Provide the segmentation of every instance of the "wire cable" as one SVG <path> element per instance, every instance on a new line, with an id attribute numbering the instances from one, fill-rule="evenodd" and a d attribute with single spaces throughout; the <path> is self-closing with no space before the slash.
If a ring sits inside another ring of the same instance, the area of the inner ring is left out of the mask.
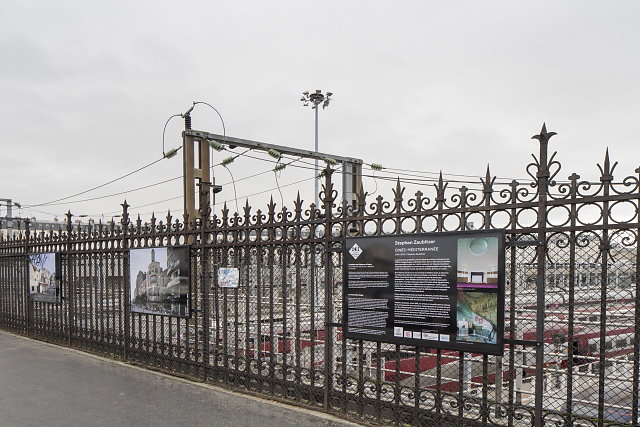
<path id="1" fill-rule="evenodd" d="M 267 170 L 237 179 L 235 179 L 235 183 L 249 179 L 269 173 L 273 172 L 273 169 L 267 169 Z M 152 205 L 182 198 L 184 195 L 179 195 L 177 196 L 144 204 L 136 207 L 143 207 L 152 206 Z M 112 211 L 96 214 L 91 214 L 92 217 L 112 214 L 122 212 L 120 211 Z M 293 159 L 292 161 L 285 164 L 289 166 L 300 159 Z M 228 181 L 220 185 L 225 186 L 233 183 L 232 181 Z M 217 164 L 211 167 L 217 166 L 221 166 L 221 164 Z M 127 191 L 134 191 L 137 189 L 133 189 Z M 178 177 L 182 179 L 182 176 Z M 108 195 L 103 197 L 109 197 Z M 67 202 L 70 203 L 75 203 L 73 202 Z"/>
<path id="2" fill-rule="evenodd" d="M 234 196 L 235 198 L 236 211 L 239 212 L 239 209 L 237 199 L 237 194 L 235 180 L 231 171 L 227 166 L 228 165 L 224 165 L 225 168 L 228 172 L 230 174 L 233 185 Z"/>
<path id="3" fill-rule="evenodd" d="M 212 206 L 217 206 L 222 205 L 229 202 L 239 200 L 250 197 L 266 193 L 273 191 L 277 189 L 277 187 L 272 188 L 268 189 L 262 191 L 237 197 L 234 199 L 229 199 L 218 202 Z M 289 187 L 295 185 L 308 181 L 316 178 L 310 177 L 301 180 L 282 185 L 279 186 L 282 188 Z M 144 213 L 139 213 L 139 215 L 148 215 L 156 212 L 146 212 Z M 145 205 L 141 205 L 140 207 L 147 206 Z M 180 199 L 183 196 L 179 196 Z M 170 198 L 166 201 L 171 200 Z"/>
<path id="4" fill-rule="evenodd" d="M 210 104 L 206 102 L 200 101 L 193 101 L 193 106 L 200 104 L 206 105 L 208 106 L 216 112 L 220 119 L 222 124 L 223 132 L 223 139 L 224 139 L 223 143 L 226 143 L 226 127 L 222 116 L 218 110 Z"/>
<path id="5" fill-rule="evenodd" d="M 278 169 L 280 163 L 279 159 L 277 164 L 273 171 L 274 172 L 274 176 L 278 191 L 280 195 L 281 201 L 281 205 L 283 208 L 284 204 L 284 201 L 283 196 L 279 182 L 278 177 L 278 175 L 282 169 Z"/>
<path id="6" fill-rule="evenodd" d="M 151 206 L 156 204 L 174 200 L 181 199 L 184 195 L 178 195 L 170 198 L 152 202 L 144 204 L 145 205 L 135 206 L 138 208 Z M 267 169 L 267 170 L 260 172 L 247 176 L 241 178 L 235 179 L 235 183 L 249 179 L 269 173 L 273 172 L 273 169 Z M 97 216 L 111 214 L 115 213 L 119 213 L 121 211 L 113 211 L 99 214 L 93 214 L 89 216 Z M 293 159 L 292 161 L 285 164 L 281 163 L 283 165 L 290 165 L 299 160 L 300 159 Z M 232 180 L 221 184 L 223 187 L 233 183 Z M 235 187 L 234 192 L 235 194 Z"/>
<path id="7" fill-rule="evenodd" d="M 280 185 L 280 188 L 283 188 L 288 187 L 302 183 L 316 178 L 314 177 L 309 177 L 311 178 L 306 178 L 301 180 L 286 184 L 282 185 Z M 258 195 L 266 193 L 270 191 L 274 191 L 278 188 L 276 187 L 254 193 L 242 196 L 238 199 L 255 196 Z M 216 206 L 227 202 L 232 200 L 224 200 L 226 201 L 222 201 L 215 204 Z"/>
<path id="8" fill-rule="evenodd" d="M 132 189 L 107 195 L 84 199 L 79 200 L 75 200 L 70 202 L 50 203 L 50 206 L 71 204 L 72 203 L 78 203 L 97 200 L 125 194 L 140 190 L 149 188 L 180 179 L 183 176 L 179 176 L 173 178 L 143 186 Z"/>
<path id="9" fill-rule="evenodd" d="M 55 217 L 64 217 L 64 214 L 53 213 L 36 209 L 30 208 L 25 208 L 25 210 L 30 211 L 36 212 L 48 215 Z"/>
<path id="10" fill-rule="evenodd" d="M 28 205 L 23 206 L 26 208 L 37 207 L 51 205 L 62 204 L 60 202 L 77 196 L 82 195 L 95 190 L 101 188 L 130 176 L 147 168 L 156 164 L 161 161 L 165 159 L 165 156 L 162 157 L 139 168 L 133 171 L 114 179 L 102 184 L 80 192 L 74 194 L 69 196 L 53 200 L 48 202 L 36 204 Z"/>
<path id="11" fill-rule="evenodd" d="M 373 176 L 372 177 L 375 185 L 375 189 L 374 190 L 370 195 L 372 196 L 376 194 L 378 190 L 378 184 L 377 177 L 375 175 L 375 171 L 376 173 L 375 169 L 372 173 Z"/>
<path id="12" fill-rule="evenodd" d="M 440 174 L 448 176 L 453 176 L 465 178 L 485 178 L 484 176 L 472 175 L 438 172 L 425 171 L 406 169 L 385 167 L 384 169 L 391 171 L 399 172 L 403 172 L 408 175 L 413 173 L 433 175 L 439 176 Z M 508 180 L 512 181 L 516 178 L 500 177 L 500 179 Z M 515 179 L 521 181 L 531 181 L 530 178 Z"/>
<path id="13" fill-rule="evenodd" d="M 174 181 L 183 177 L 183 175 L 179 176 L 147 185 L 111 194 L 84 199 L 78 200 L 74 200 L 66 202 L 49 202 L 47 205 L 53 206 L 58 205 L 65 205 L 77 203 L 102 199 L 125 194 L 136 191 L 149 188 L 166 183 Z M 212 168 L 216 166 L 225 166 L 222 162 L 212 166 Z M 29 205 L 24 208 L 29 208 L 33 206 L 42 206 L 40 205 Z M 236 157 L 238 157 L 242 154 L 237 154 Z M 248 152 L 251 149 L 247 149 Z"/>
<path id="14" fill-rule="evenodd" d="M 177 114 L 175 114 L 169 117 L 165 123 L 163 130 L 162 139 L 162 148 L 163 156 L 165 156 L 166 158 L 165 147 L 165 134 L 167 126 L 170 120 L 176 117 L 181 117 L 183 116 L 179 113 Z"/>

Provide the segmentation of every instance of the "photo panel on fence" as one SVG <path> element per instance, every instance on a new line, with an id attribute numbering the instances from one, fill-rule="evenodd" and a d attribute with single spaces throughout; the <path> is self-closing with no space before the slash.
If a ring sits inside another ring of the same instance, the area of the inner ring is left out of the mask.
<path id="1" fill-rule="evenodd" d="M 189 246 L 170 246 L 162 247 L 131 249 L 129 253 L 130 290 L 130 312 L 179 317 L 190 317 L 191 291 L 190 256 Z"/>
<path id="2" fill-rule="evenodd" d="M 29 293 L 30 297 L 33 301 L 53 303 L 60 303 L 62 298 L 61 291 L 61 259 L 60 254 L 54 253 L 27 254 L 29 279 Z"/>

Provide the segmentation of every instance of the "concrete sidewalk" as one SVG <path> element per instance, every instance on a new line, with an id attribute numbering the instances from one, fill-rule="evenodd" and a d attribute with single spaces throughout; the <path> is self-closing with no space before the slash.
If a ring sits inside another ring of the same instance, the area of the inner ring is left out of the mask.
<path id="1" fill-rule="evenodd" d="M 0 426 L 233 426 L 357 426 L 331 416 L 231 392 L 215 387 L 193 383 L 68 349 L 17 336 L 0 331 Z"/>

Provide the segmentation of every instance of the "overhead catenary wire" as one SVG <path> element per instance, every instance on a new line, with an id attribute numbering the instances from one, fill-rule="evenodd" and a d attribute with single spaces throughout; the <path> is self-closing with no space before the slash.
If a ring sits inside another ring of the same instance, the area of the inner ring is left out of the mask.
<path id="1" fill-rule="evenodd" d="M 411 175 L 415 173 L 420 174 L 454 176 L 483 179 L 485 176 L 460 174 L 441 172 L 434 172 L 414 170 L 396 168 L 382 167 L 377 163 L 363 164 L 369 167 L 370 170 L 385 170 L 401 172 L 398 176 L 408 176 L 421 177 L 418 175 Z M 315 170 L 315 166 L 314 163 L 300 158 L 299 163 L 310 166 L 309 167 L 295 166 L 304 169 Z M 245 154 L 245 157 L 267 162 L 278 163 L 278 160 L 267 159 Z M 318 157 L 318 160 L 321 160 L 330 165 L 335 165 L 337 162 L 330 157 Z M 454 182 L 467 183 L 476 183 L 471 181 L 458 180 Z M 498 177 L 499 179 L 512 181 L 514 178 Z M 533 181 L 529 178 L 522 178 L 517 181 Z M 275 158 L 271 152 L 271 149 L 266 151 L 270 156 Z M 231 152 L 234 152 L 228 148 L 221 148 L 226 151 Z M 449 180 L 447 182 L 453 182 L 455 181 Z M 348 174 L 351 172 L 344 172 Z"/>
<path id="2" fill-rule="evenodd" d="M 440 172 L 421 171 L 406 169 L 381 167 L 381 165 L 375 163 L 365 164 L 365 170 L 371 170 L 373 174 L 359 174 L 364 178 L 372 178 L 377 185 L 377 179 L 389 181 L 397 181 L 407 184 L 418 185 L 438 183 L 440 179 Z M 443 176 L 454 176 L 475 178 L 479 181 L 464 180 L 460 179 L 456 180 L 449 179 L 445 180 L 449 189 L 460 189 L 463 187 L 453 186 L 449 184 L 466 184 L 470 187 L 466 190 L 480 190 L 481 188 L 472 188 L 477 186 L 484 185 L 482 181 L 486 176 L 480 176 L 448 173 L 442 172 Z M 223 150 L 234 154 L 233 159 L 243 156 L 249 158 L 265 162 L 274 163 L 277 167 L 286 158 L 278 153 L 280 158 L 276 160 L 275 154 L 268 151 L 264 153 L 273 158 L 265 158 L 247 154 L 250 151 L 262 152 L 254 149 L 248 149 L 241 153 L 236 153 L 222 144 Z M 305 161 L 303 157 L 299 157 L 286 164 L 299 169 L 315 170 L 313 163 Z M 274 169 L 270 169 L 245 177 L 237 179 L 232 179 L 231 183 L 235 186 L 235 182 L 237 182 L 267 173 Z M 142 206 L 148 206 L 179 198 L 183 196 L 178 196 L 160 201 L 148 203 Z M 512 182 L 500 182 L 496 180 L 491 185 L 512 185 Z M 101 198 L 124 194 L 131 191 L 135 191 L 138 189 L 133 189 L 111 195 L 103 196 Z M 355 173 L 348 171 L 344 171 L 344 175 L 352 175 Z M 234 192 L 235 200 L 239 199 L 237 196 L 237 191 L 234 187 Z M 224 164 L 220 163 L 210 167 L 221 166 L 227 166 Z M 397 174 L 383 174 L 387 172 L 392 172 L 396 170 Z M 533 181 L 530 179 L 520 179 L 519 182 L 526 181 Z M 512 179 L 510 178 L 505 178 L 491 177 L 498 179 Z M 422 176 L 425 175 L 436 175 L 439 177 L 431 176 Z M 319 178 L 315 177 L 310 179 Z"/>
<path id="3" fill-rule="evenodd" d="M 178 195 L 173 197 L 144 204 L 137 206 L 137 208 L 146 207 L 165 202 L 179 199 L 183 197 L 183 195 Z M 263 171 L 240 178 L 234 180 L 236 183 L 259 176 L 271 173 L 274 169 L 268 169 Z M 113 211 L 96 214 L 90 214 L 91 217 L 96 216 L 114 214 L 121 212 L 121 210 Z M 299 161 L 299 158 L 293 159 L 287 163 L 281 163 L 281 166 L 287 166 Z M 225 186 L 233 183 L 233 181 L 229 181 L 220 185 Z M 215 166 L 222 166 L 221 164 L 217 164 L 211 167 L 213 168 Z M 181 178 L 182 176 L 178 177 Z"/>
<path id="4" fill-rule="evenodd" d="M 397 175 L 374 175 L 363 174 L 360 176 L 389 181 L 399 181 L 404 183 L 417 185 L 425 183 L 437 183 L 439 179 L 427 177 L 411 177 L 407 179 L 403 178 L 403 174 Z M 241 156 L 270 163 L 281 164 L 281 160 L 274 160 L 245 154 L 253 149 L 248 149 L 241 153 L 236 153 L 228 148 L 223 149 L 235 155 L 226 159 L 219 163 L 210 167 L 221 166 L 226 167 L 226 164 L 230 164 L 232 161 Z M 171 181 L 167 180 L 161 182 L 105 196 L 84 200 L 81 201 L 93 200 L 120 195 L 157 185 Z M 306 167 L 293 164 L 297 162 L 302 163 L 307 163 L 300 158 L 296 158 L 285 164 L 297 168 L 309 170 L 314 170 L 314 167 Z M 232 176 L 232 181 L 222 185 L 233 184 L 237 182 L 267 173 L 273 170 L 268 170 L 235 180 Z M 447 183 L 453 182 L 474 185 L 479 185 L 482 183 L 475 181 L 470 181 L 456 180 L 452 181 L 448 180 Z M 142 206 L 151 206 L 151 205 L 180 198 L 183 196 L 178 196 L 156 202 L 149 203 Z M 462 187 L 449 186 L 450 189 L 459 189 Z M 279 190 L 278 186 L 267 191 Z M 353 174 L 352 172 L 343 172 L 348 175 Z M 181 178 L 181 176 L 170 179 L 173 180 Z M 236 201 L 241 198 L 236 197 L 232 200 Z M 320 177 L 312 177 L 307 180 L 319 178 Z M 380 169 L 373 167 L 374 172 Z M 254 195 L 261 194 L 256 192 Z M 237 190 L 235 192 L 237 197 Z"/>
<path id="5" fill-rule="evenodd" d="M 391 175 L 363 174 L 360 176 L 378 179 L 415 185 L 422 185 L 426 183 L 435 184 L 439 182 L 439 179 L 428 177 L 413 177 L 405 178 L 401 175 Z M 105 196 L 88 199 L 83 201 L 93 200 L 120 195 L 157 185 L 177 179 L 181 178 L 182 176 L 174 178 L 145 186 Z M 228 150 L 230 152 L 235 154 L 234 159 L 243 156 L 254 159 L 272 163 L 279 164 L 279 161 L 248 155 L 246 153 L 252 149 L 247 149 L 242 153 L 238 153 Z M 274 169 L 270 169 L 249 176 L 233 180 L 224 184 L 226 185 L 255 177 L 271 172 Z M 447 180 L 446 183 L 449 184 L 453 182 L 467 184 L 471 186 L 478 186 L 483 183 L 476 181 L 469 181 L 457 180 L 451 181 Z M 302 158 L 296 158 L 285 164 L 294 167 L 310 170 L 314 169 L 310 167 L 306 167 L 293 164 L 296 162 L 300 162 Z M 150 206 L 155 204 L 178 199 L 183 196 L 179 195 L 171 198 L 149 203 L 141 206 Z M 449 185 L 448 189 L 456 189 L 460 190 L 462 187 Z M 470 190 L 479 190 L 482 188 L 467 188 Z M 221 163 L 211 166 L 226 166 Z M 278 189 L 277 187 L 266 191 L 270 191 Z M 348 175 L 353 172 L 343 172 Z M 308 180 L 318 178 L 320 177 L 312 177 Z M 236 197 L 232 200 L 237 200 L 241 198 Z M 67 203 L 81 202 L 79 201 L 74 201 Z M 237 191 L 235 193 L 237 197 Z M 118 211 L 112 212 L 117 213 Z"/>
<path id="6" fill-rule="evenodd" d="M 51 202 L 47 204 L 51 206 L 60 205 L 66 205 L 84 202 L 89 201 L 93 201 L 116 196 L 125 194 L 149 188 L 170 182 L 180 179 L 184 176 L 182 175 L 164 180 L 150 184 L 119 192 L 85 199 L 68 201 L 66 202 L 56 202 L 58 203 Z M 217 164 L 212 166 L 225 166 L 225 161 L 228 164 L 234 160 L 228 161 L 232 158 L 228 158 Z M 41 206 L 39 205 L 29 205 L 28 207 L 37 206 Z M 240 154 L 236 155 L 237 158 Z"/>
<path id="7" fill-rule="evenodd" d="M 267 193 L 271 191 L 277 190 L 281 191 L 281 188 L 288 187 L 308 181 L 321 178 L 322 174 L 317 177 L 311 177 L 283 185 L 281 185 L 277 181 L 277 187 L 268 189 L 258 192 L 238 197 L 236 192 L 234 195 L 234 199 L 228 199 L 220 202 L 214 203 L 214 206 L 218 206 L 225 203 L 232 202 L 230 201 L 236 202 L 236 210 L 238 210 L 237 201 L 245 198 Z M 245 156 L 274 163 L 276 163 L 276 168 L 278 168 L 278 164 L 281 166 L 288 166 L 300 160 L 300 158 L 296 158 L 285 164 L 283 164 L 278 161 L 273 161 L 244 154 L 251 149 L 247 149 L 243 153 L 239 153 L 236 157 Z M 173 197 L 162 201 L 154 202 L 139 206 L 138 208 L 143 207 L 150 206 L 155 204 L 182 198 L 181 194 L 180 196 Z M 237 182 L 267 173 L 272 171 L 274 169 L 271 169 L 235 180 Z M 139 215 L 145 215 L 154 213 L 155 212 L 140 213 Z M 227 185 L 232 182 L 228 182 L 221 185 Z M 112 213 L 116 213 L 119 211 L 109 212 Z M 282 197 L 281 198 L 281 199 L 284 204 Z M 283 170 L 279 168 L 280 171 Z"/>
<path id="8" fill-rule="evenodd" d="M 99 185 L 77 193 L 68 196 L 53 200 L 48 202 L 35 204 L 26 205 L 23 207 L 28 208 L 37 207 L 58 204 L 60 203 L 57 203 L 77 196 L 82 195 L 106 186 L 121 180 L 145 169 L 152 166 L 165 159 L 166 157 L 164 156 L 143 166 L 123 175 Z"/>
<path id="9" fill-rule="evenodd" d="M 382 170 L 401 172 L 396 175 L 376 175 L 361 174 L 362 177 L 377 178 L 396 181 L 399 180 L 404 183 L 418 185 L 422 183 L 437 183 L 440 178 L 422 176 L 418 174 L 440 175 L 440 172 L 434 172 L 385 167 Z M 225 151 L 235 154 L 234 159 L 241 156 L 265 162 L 273 163 L 277 165 L 281 160 L 263 158 L 247 154 L 246 153 L 254 150 L 248 149 L 241 153 L 237 153 L 225 147 Z M 306 161 L 301 157 L 298 157 L 286 164 L 299 169 L 315 170 L 313 163 Z M 466 184 L 470 186 L 482 185 L 480 181 L 459 180 L 455 180 L 447 179 L 446 183 Z M 454 176 L 484 179 L 484 176 L 458 174 L 442 172 L 442 176 Z M 267 170 L 262 172 L 238 179 L 222 185 L 226 185 L 270 172 L 272 170 Z M 379 164 L 373 163 L 366 165 L 374 172 L 380 170 Z M 505 182 L 495 181 L 494 185 L 511 185 L 511 182 Z M 529 178 L 515 180 L 519 182 L 534 182 Z M 498 179 L 514 181 L 513 178 L 495 177 Z M 461 189 L 461 187 L 455 186 L 449 186 L 450 189 Z M 343 173 L 349 175 L 353 175 L 353 172 L 344 171 Z M 211 166 L 212 168 L 223 164 L 219 163 Z M 304 165 L 310 165 L 307 167 L 292 163 L 300 163 Z M 597 181 L 589 184 L 599 184 Z M 273 154 L 267 152 L 272 158 Z M 181 197 L 177 195 L 174 199 Z M 210 104 L 202 103 L 208 105 L 213 108 Z M 214 108 L 217 114 L 220 113 Z M 116 195 L 127 193 L 122 192 Z M 107 198 L 112 196 L 103 196 Z M 138 189 L 133 189 L 132 192 Z"/>
<path id="10" fill-rule="evenodd" d="M 317 176 L 310 177 L 293 182 L 268 189 L 258 192 L 242 196 L 238 198 L 230 200 L 228 199 L 221 202 L 215 203 L 215 206 L 231 201 L 237 200 L 262 194 L 279 189 L 295 185 L 312 180 L 319 179 L 322 174 L 316 177 Z"/>
<path id="11" fill-rule="evenodd" d="M 421 185 L 428 183 L 434 185 L 440 180 L 434 178 L 422 179 L 411 178 L 407 179 L 397 176 L 391 176 L 369 175 L 364 174 L 361 176 L 393 182 L 399 182 L 404 184 Z M 318 179 L 320 177 L 310 177 L 305 179 L 284 185 L 279 185 L 279 181 L 276 187 L 268 189 L 258 192 L 238 197 L 236 191 L 234 191 L 234 198 L 226 200 L 222 202 L 215 203 L 214 206 L 221 205 L 219 204 L 232 201 L 236 202 L 244 198 L 262 194 L 276 190 L 282 191 L 279 189 L 314 179 Z M 177 196 L 137 206 L 139 208 L 150 206 L 157 204 L 179 199 L 183 197 L 181 194 Z M 272 168 L 264 171 L 234 180 L 236 182 L 242 181 L 274 171 Z M 108 215 L 118 213 L 121 211 L 113 211 L 109 212 L 89 215 L 92 216 Z M 448 185 L 447 188 L 461 190 L 462 187 Z M 483 188 L 468 188 L 468 190 L 479 191 Z M 290 165 L 300 159 L 294 159 L 286 165 Z M 470 184 L 480 185 L 482 183 L 476 182 L 470 182 Z M 223 186 L 233 183 L 233 181 L 222 184 Z M 265 161 L 271 161 L 268 159 L 264 159 L 256 158 Z M 283 201 L 282 195 L 280 200 Z M 344 173 L 350 174 L 348 171 Z"/>
<path id="12" fill-rule="evenodd" d="M 394 172 L 401 172 L 405 175 L 410 176 L 415 176 L 413 174 L 437 175 L 452 176 L 466 178 L 473 178 L 484 179 L 486 176 L 461 174 L 442 172 L 425 171 L 417 170 L 405 169 L 388 167 L 384 167 L 384 169 Z M 501 177 L 497 177 L 497 179 L 513 181 L 513 180 L 520 181 L 532 181 L 532 178 L 517 178 Z"/>
<path id="13" fill-rule="evenodd" d="M 84 202 L 98 200 L 104 198 L 116 196 L 139 190 L 148 188 L 178 179 L 183 176 L 180 176 L 148 185 L 112 194 L 87 199 L 71 201 L 64 203 L 55 203 L 75 196 L 71 196 L 46 203 L 49 205 L 57 204 L 58 205 Z M 241 156 L 261 161 L 279 164 L 281 160 L 273 160 L 245 154 L 253 149 L 248 149 L 241 153 L 237 153 L 227 148 L 223 148 L 226 151 L 235 155 L 226 159 L 222 162 L 211 166 L 212 168 L 216 166 L 223 166 L 225 167 L 235 159 Z M 403 173 L 396 176 L 379 176 L 362 174 L 363 177 L 379 178 L 384 179 L 398 179 L 402 176 L 408 176 L 414 179 L 403 181 L 417 183 L 421 181 L 426 182 L 437 182 L 435 178 L 415 176 Z M 315 170 L 312 163 L 306 162 L 299 157 L 286 164 L 300 169 Z M 104 186 L 137 172 L 156 163 L 165 158 L 165 156 L 153 162 L 114 180 L 112 180 L 104 184 L 77 194 L 82 194 Z M 479 184 L 476 182 L 457 180 L 448 180 L 448 182 L 464 183 L 469 184 Z M 292 164 L 296 162 L 309 165 L 309 167 Z M 245 177 L 231 182 L 234 183 L 244 179 L 248 179 L 249 177 Z M 259 175 L 270 171 L 263 172 L 249 176 L 251 177 Z M 197 102 L 207 105 L 212 106 L 203 102 Z M 371 170 L 378 170 L 374 166 Z M 266 153 L 273 157 L 272 153 Z M 352 172 L 344 172 L 348 175 Z M 38 206 L 36 205 L 30 205 L 28 207 Z M 394 170 L 391 168 L 384 168 L 390 170 Z M 219 114 L 214 108 L 215 112 Z"/>
<path id="14" fill-rule="evenodd" d="M 416 170 L 395 168 L 389 167 L 385 167 L 382 169 L 394 172 L 400 172 L 399 176 L 419 177 L 422 175 L 413 175 L 417 174 L 433 175 L 438 176 L 441 174 L 444 176 L 453 176 L 460 177 L 475 178 L 484 180 L 486 176 L 460 174 L 442 172 L 422 171 Z M 533 183 L 537 181 L 529 177 L 514 178 L 495 176 L 491 176 L 491 178 L 496 178 L 495 185 L 501 185 L 510 186 L 514 181 L 522 184 Z M 599 185 L 602 181 L 579 181 L 578 184 Z M 568 184 L 572 181 L 566 180 L 553 179 L 553 182 L 557 185 Z M 447 182 L 469 183 L 473 184 L 478 182 L 471 181 L 446 179 Z M 612 185 L 625 185 L 625 181 L 612 181 Z M 369 166 L 377 165 L 372 163 Z M 371 169 L 375 169 L 372 166 Z"/>
<path id="15" fill-rule="evenodd" d="M 264 194 L 277 189 L 277 187 L 273 187 L 265 190 L 245 195 L 240 196 L 233 199 L 228 199 L 215 203 L 214 206 L 220 206 L 225 204 L 231 202 L 258 195 Z M 301 183 L 315 179 L 315 177 L 310 177 L 304 179 L 285 184 L 281 185 L 280 184 L 280 188 L 290 187 Z M 155 211 L 150 212 L 140 213 L 137 215 L 147 215 L 155 213 Z M 177 197 L 181 198 L 182 196 Z M 143 207 L 144 205 L 139 206 Z"/>
<path id="16" fill-rule="evenodd" d="M 273 191 L 277 189 L 277 187 L 273 187 L 259 192 L 257 192 L 250 194 L 244 195 L 237 198 L 239 200 L 245 198 L 254 196 L 266 193 Z M 280 185 L 280 188 L 290 187 L 291 186 L 315 179 L 315 177 L 310 177 L 304 179 L 293 182 L 286 184 Z M 214 204 L 217 206 L 234 200 L 228 200 L 228 199 Z"/>
<path id="17" fill-rule="evenodd" d="M 299 184 L 303 182 L 309 181 L 317 178 L 315 177 L 311 177 L 293 182 L 264 190 L 257 192 L 245 195 L 238 197 L 234 195 L 234 199 L 228 199 L 215 203 L 214 206 L 219 206 L 231 202 L 235 202 L 244 198 L 255 196 L 266 193 L 283 188 L 288 187 Z M 389 181 L 395 181 L 398 179 L 391 177 L 377 177 Z M 141 213 L 138 215 L 147 215 L 155 212 L 148 212 L 146 213 Z M 166 199 L 165 201 L 176 199 L 183 196 L 179 196 L 171 199 Z M 142 205 L 139 207 L 144 207 L 149 205 Z M 458 188 L 456 187 L 449 187 L 452 188 Z M 404 182 L 401 179 L 400 182 Z"/>
<path id="18" fill-rule="evenodd" d="M 44 211 L 32 208 L 24 208 L 25 211 L 31 211 L 41 213 L 55 217 L 63 217 L 64 215 L 64 214 L 48 212 L 49 211 Z M 18 208 L 21 210 L 23 210 L 23 208 Z"/>
<path id="19" fill-rule="evenodd" d="M 177 180 L 183 177 L 179 176 L 158 182 L 136 188 L 107 195 L 84 199 L 68 202 L 52 203 L 48 206 L 65 205 L 75 203 L 80 203 L 89 201 L 93 201 L 106 198 L 117 196 L 149 188 Z"/>
<path id="20" fill-rule="evenodd" d="M 233 185 L 234 197 L 235 197 L 236 211 L 239 211 L 237 200 L 237 192 L 236 187 L 235 180 L 231 171 L 227 166 L 228 165 L 223 165 L 228 172 L 231 177 L 231 181 Z"/>
<path id="21" fill-rule="evenodd" d="M 457 174 L 444 172 L 434 172 L 383 167 L 377 163 L 366 163 L 362 166 L 369 166 L 362 168 L 365 170 L 399 172 L 393 177 L 400 177 L 405 176 L 409 177 L 422 178 L 429 182 L 438 180 L 438 178 L 432 178 L 428 176 L 423 176 L 418 174 L 439 176 L 441 174 L 444 176 L 451 176 L 484 179 L 486 176 Z M 520 182 L 532 182 L 532 178 L 522 178 L 518 179 L 503 177 L 496 177 L 495 185 L 510 185 L 513 180 Z M 447 179 L 447 182 L 469 184 L 478 184 L 478 181 L 462 180 L 457 180 Z M 297 167 L 311 170 L 315 164 L 309 161 L 301 160 L 300 163 L 310 166 L 306 167 L 297 166 Z M 336 164 L 335 160 L 328 158 L 321 158 L 326 163 L 332 165 Z M 251 158 L 258 159 L 258 160 L 275 162 L 269 159 L 263 159 L 252 156 L 248 156 Z M 362 174 L 363 177 L 375 177 L 372 175 Z M 352 175 L 355 173 L 346 171 L 343 173 Z M 510 182 L 501 182 L 497 180 L 507 180 Z"/>

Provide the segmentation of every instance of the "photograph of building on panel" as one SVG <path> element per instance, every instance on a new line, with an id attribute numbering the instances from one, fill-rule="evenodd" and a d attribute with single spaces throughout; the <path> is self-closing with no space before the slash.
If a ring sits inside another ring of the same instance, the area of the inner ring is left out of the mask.
<path id="1" fill-rule="evenodd" d="M 458 238 L 457 263 L 457 340 L 462 341 L 495 344 L 497 336 L 498 296 L 498 250 L 499 242 L 497 237 Z"/>
<path id="2" fill-rule="evenodd" d="M 498 246 L 499 242 L 497 237 L 478 237 L 476 238 L 462 238 L 458 239 L 457 261 L 457 285 L 458 289 L 462 288 L 479 289 L 497 289 L 498 285 Z"/>
<path id="3" fill-rule="evenodd" d="M 130 297 L 131 303 L 130 308 L 132 312 L 183 317 L 190 317 L 190 288 L 189 265 L 189 252 L 188 247 L 181 246 L 179 247 L 133 249 L 129 251 L 130 274 Z"/>
<path id="4" fill-rule="evenodd" d="M 43 253 L 41 254 L 34 254 L 28 255 L 29 267 L 29 294 L 34 301 L 49 302 L 55 303 L 60 302 L 60 280 L 58 264 L 56 261 L 56 253 Z"/>

